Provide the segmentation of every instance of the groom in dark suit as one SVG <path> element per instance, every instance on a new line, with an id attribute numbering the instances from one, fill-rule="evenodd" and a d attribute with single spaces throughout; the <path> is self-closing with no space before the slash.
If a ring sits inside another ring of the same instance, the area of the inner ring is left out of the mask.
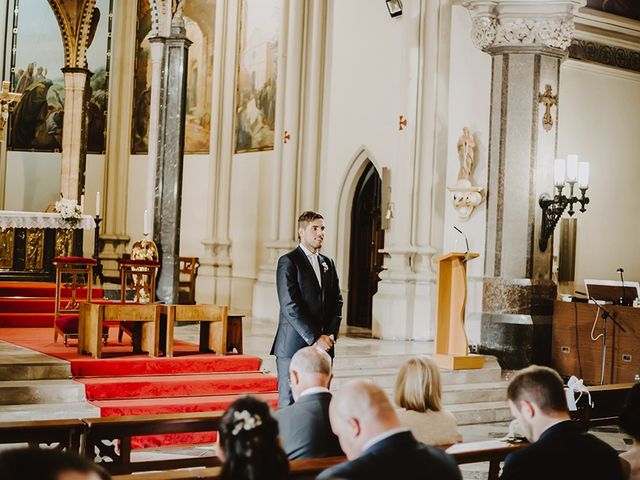
<path id="1" fill-rule="evenodd" d="M 289 380 L 289 365 L 294 354 L 303 347 L 314 345 L 326 351 L 333 357 L 333 349 L 342 317 L 342 298 L 334 261 L 318 252 L 324 242 L 325 228 L 324 218 L 319 213 L 308 211 L 302 213 L 298 219 L 298 234 L 300 243 L 297 248 L 279 258 L 277 270 L 277 289 L 280 307 L 279 324 L 271 353 L 276 355 L 278 379 L 279 407 L 290 405 L 293 401 Z"/>

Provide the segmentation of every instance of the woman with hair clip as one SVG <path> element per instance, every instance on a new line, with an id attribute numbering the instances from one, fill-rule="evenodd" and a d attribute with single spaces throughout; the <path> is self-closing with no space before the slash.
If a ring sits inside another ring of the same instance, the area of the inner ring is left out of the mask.
<path id="1" fill-rule="evenodd" d="M 218 455 L 223 463 L 220 480 L 284 480 L 289 478 L 289 466 L 287 457 L 281 446 L 277 421 L 272 417 L 268 404 L 252 396 L 245 396 L 236 400 L 227 410 L 222 419 L 219 434 Z"/>

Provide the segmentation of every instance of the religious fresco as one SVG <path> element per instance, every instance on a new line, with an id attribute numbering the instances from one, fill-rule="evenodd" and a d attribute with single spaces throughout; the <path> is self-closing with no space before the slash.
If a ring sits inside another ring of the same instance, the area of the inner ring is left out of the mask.
<path id="1" fill-rule="evenodd" d="M 193 42 L 189 49 L 188 58 L 187 91 L 187 106 L 185 136 L 185 153 L 209 153 L 210 135 L 213 58 L 215 12 L 215 0 L 185 0 L 183 11 L 187 38 Z M 148 149 L 148 136 L 150 111 L 151 65 L 149 42 L 151 35 L 151 10 L 149 0 L 138 0 L 138 13 L 136 63 L 134 82 L 134 97 L 132 131 L 132 153 L 146 153 Z"/>
<path id="2" fill-rule="evenodd" d="M 587 0 L 587 7 L 596 9 L 633 19 L 640 20 L 640 0 Z"/>
<path id="3" fill-rule="evenodd" d="M 282 8 L 281 0 L 242 0 L 241 7 L 240 39 L 237 62 L 235 129 L 235 153 L 266 150 L 272 150 L 274 145 L 278 38 L 280 29 Z"/>
<path id="4" fill-rule="evenodd" d="M 22 94 L 22 98 L 14 108 L 12 113 L 8 138 L 8 148 L 14 150 L 47 151 L 57 151 L 61 150 L 65 98 L 63 73 L 64 61 L 64 50 L 60 30 L 54 14 L 47 0 L 14 0 L 13 18 L 6 20 L 13 23 L 11 70 L 11 81 L 13 90 Z M 110 37 L 112 0 L 96 0 L 97 11 L 93 41 L 87 52 L 88 68 L 93 74 L 89 82 L 87 120 L 87 152 L 92 153 L 105 153 L 106 116 L 108 103 L 108 52 L 110 48 Z"/>

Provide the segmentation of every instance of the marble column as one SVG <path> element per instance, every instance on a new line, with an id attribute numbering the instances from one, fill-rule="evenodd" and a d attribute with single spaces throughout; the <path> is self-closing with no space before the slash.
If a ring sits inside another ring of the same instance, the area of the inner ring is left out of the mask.
<path id="1" fill-rule="evenodd" d="M 103 211 L 98 213 L 103 217 L 100 237 L 102 249 L 100 255 L 103 266 L 103 273 L 107 278 L 115 280 L 119 279 L 118 260 L 122 256 L 130 240 L 127 230 L 127 198 L 131 135 L 134 66 L 135 60 L 135 41 L 137 6 L 136 2 L 126 2 L 121 5 L 122 9 L 116 13 L 113 36 L 112 70 L 120 73 L 111 79 L 109 100 L 105 165 L 105 179 L 101 190 L 104 194 Z"/>
<path id="2" fill-rule="evenodd" d="M 156 167 L 154 222 L 154 239 L 159 249 L 161 266 L 157 286 L 157 299 L 166 303 L 178 303 L 179 261 L 181 205 L 186 104 L 186 96 L 188 61 L 188 50 L 191 43 L 186 37 L 183 17 L 175 16 L 171 26 L 171 34 L 167 37 L 156 37 L 149 40 L 153 43 L 163 43 L 165 48 L 160 85 L 160 96 Z"/>
<path id="3" fill-rule="evenodd" d="M 556 287 L 551 278 L 552 247 L 542 252 L 538 246 L 542 212 L 538 204 L 538 196 L 553 189 L 553 161 L 556 155 L 558 112 L 562 100 L 551 110 L 553 125 L 544 123 L 545 105 L 538 100 L 548 85 L 557 96 L 560 79 L 560 65 L 566 56 L 574 32 L 573 15 L 584 0 L 534 0 L 517 2 L 498 0 L 491 2 L 473 0 L 462 2 L 470 10 L 473 21 L 472 37 L 476 46 L 492 55 L 492 88 L 490 122 L 488 194 L 487 199 L 487 231 L 481 336 L 481 351 L 498 356 L 503 368 L 520 368 L 531 363 L 546 363 L 550 361 L 551 323 Z"/>
<path id="4" fill-rule="evenodd" d="M 65 198 L 80 201 L 80 197 L 84 190 L 86 155 L 86 87 L 91 76 L 91 72 L 85 68 L 73 67 L 63 67 L 65 98 L 65 113 L 63 123 L 61 170 L 61 192 Z"/>

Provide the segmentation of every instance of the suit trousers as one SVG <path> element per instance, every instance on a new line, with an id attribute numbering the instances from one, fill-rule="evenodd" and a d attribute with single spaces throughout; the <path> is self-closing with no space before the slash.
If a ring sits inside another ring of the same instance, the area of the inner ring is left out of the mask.
<path id="1" fill-rule="evenodd" d="M 294 403 L 289 380 L 289 366 L 291 362 L 291 358 L 283 357 L 276 357 L 276 362 L 278 381 L 278 394 L 279 392 L 278 407 L 281 408 L 290 405 Z"/>

